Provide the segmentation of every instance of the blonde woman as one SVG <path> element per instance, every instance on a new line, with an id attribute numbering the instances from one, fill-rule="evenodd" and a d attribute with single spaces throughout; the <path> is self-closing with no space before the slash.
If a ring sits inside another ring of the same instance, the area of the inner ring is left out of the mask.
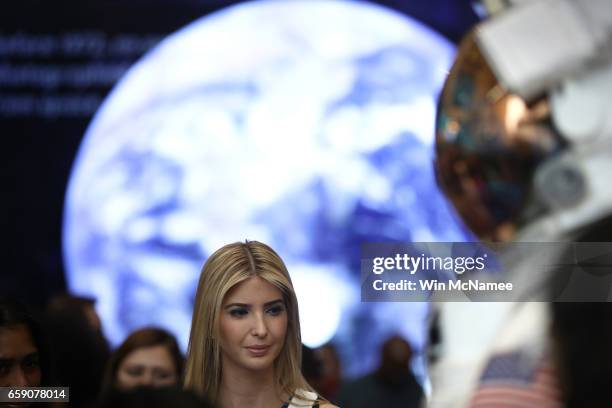
<path id="1" fill-rule="evenodd" d="M 196 295 L 185 374 L 185 387 L 210 400 L 220 408 L 269 408 L 308 407 L 335 408 L 318 396 L 305 380 L 300 371 L 301 355 L 301 341 L 297 299 L 286 267 L 281 259 L 272 248 L 258 241 L 247 242 L 226 245 L 212 254 L 203 267 Z"/>

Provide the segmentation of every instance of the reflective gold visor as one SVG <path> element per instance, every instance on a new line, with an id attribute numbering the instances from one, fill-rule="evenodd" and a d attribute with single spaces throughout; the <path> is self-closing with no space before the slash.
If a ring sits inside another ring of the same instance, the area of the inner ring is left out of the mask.
<path id="1" fill-rule="evenodd" d="M 550 126 L 550 115 L 548 101 L 544 97 L 529 105 L 518 96 L 505 91 L 496 78 L 479 49 L 473 32 L 461 42 L 456 60 L 446 81 L 439 100 L 436 129 L 436 158 L 435 167 L 439 184 L 470 229 L 482 239 L 497 241 L 509 239 L 521 222 L 521 215 L 527 203 L 534 171 L 538 164 L 546 157 L 560 151 L 564 144 Z"/>

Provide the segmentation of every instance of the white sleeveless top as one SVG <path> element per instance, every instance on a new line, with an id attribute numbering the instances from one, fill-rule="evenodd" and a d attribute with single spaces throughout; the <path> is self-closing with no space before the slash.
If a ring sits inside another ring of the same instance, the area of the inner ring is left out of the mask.
<path id="1" fill-rule="evenodd" d="M 320 405 L 316 401 L 318 397 L 316 393 L 310 391 L 302 390 L 297 390 L 294 394 L 290 400 L 288 405 L 282 407 L 293 408 L 317 407 Z"/>

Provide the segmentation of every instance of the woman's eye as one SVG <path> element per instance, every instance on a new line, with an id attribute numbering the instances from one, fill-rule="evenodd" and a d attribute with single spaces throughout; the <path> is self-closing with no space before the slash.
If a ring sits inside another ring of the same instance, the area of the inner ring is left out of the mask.
<path id="1" fill-rule="evenodd" d="M 129 376 L 136 377 L 137 377 L 142 375 L 144 370 L 140 367 L 135 367 L 131 368 L 127 368 L 126 372 Z"/>
<path id="2" fill-rule="evenodd" d="M 171 378 L 172 374 L 172 373 L 165 371 L 161 372 L 155 372 L 155 375 L 158 380 L 165 380 Z"/>
<path id="3" fill-rule="evenodd" d="M 23 367 L 27 369 L 34 369 L 39 367 L 40 366 L 38 354 L 34 354 L 29 356 L 23 361 Z"/>
<path id="4" fill-rule="evenodd" d="M 0 360 L 0 377 L 5 375 L 8 374 L 11 368 L 11 362 L 10 364 L 9 360 Z"/>
<path id="5" fill-rule="evenodd" d="M 241 317 L 245 316 L 248 312 L 246 309 L 238 308 L 236 309 L 231 309 L 230 311 L 230 315 L 234 317 Z"/>
<path id="6" fill-rule="evenodd" d="M 278 305 L 268 309 L 267 312 L 269 315 L 276 316 L 280 314 L 284 311 L 284 307 L 280 305 Z"/>

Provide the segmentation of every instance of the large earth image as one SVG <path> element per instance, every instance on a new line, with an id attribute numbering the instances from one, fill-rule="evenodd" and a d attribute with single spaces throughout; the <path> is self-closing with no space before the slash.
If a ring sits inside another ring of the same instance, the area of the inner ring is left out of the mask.
<path id="1" fill-rule="evenodd" d="M 298 293 L 304 342 L 314 347 L 332 339 L 341 346 L 348 374 L 366 370 L 376 359 L 378 345 L 388 334 L 399 333 L 409 338 L 418 351 L 425 341 L 426 303 L 360 303 L 359 248 L 361 242 L 402 241 L 463 241 L 466 237 L 436 185 L 432 167 L 435 102 L 454 55 L 454 48 L 442 37 L 416 21 L 379 6 L 360 1 L 300 0 L 245 2 L 204 17 L 166 38 L 127 72 L 106 100 L 87 130 L 74 165 L 66 197 L 63 244 L 68 283 L 72 292 L 95 297 L 106 335 L 117 345 L 132 329 L 145 325 L 158 325 L 173 331 L 185 348 L 190 330 L 193 299 L 200 270 L 207 257 L 222 245 L 247 239 L 264 241 L 277 250 L 287 264 Z"/>

